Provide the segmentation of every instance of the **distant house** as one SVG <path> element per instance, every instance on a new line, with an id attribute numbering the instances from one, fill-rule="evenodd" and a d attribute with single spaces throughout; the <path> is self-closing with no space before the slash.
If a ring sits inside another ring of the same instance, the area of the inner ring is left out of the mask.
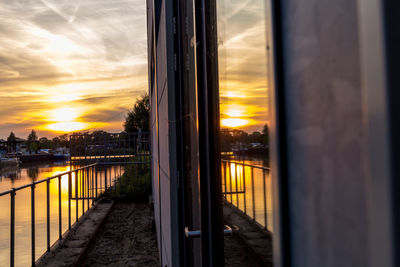
<path id="1" fill-rule="evenodd" d="M 0 157 L 3 157 L 7 152 L 7 141 L 3 139 L 0 139 Z"/>
<path id="2" fill-rule="evenodd" d="M 19 153 L 23 153 L 21 154 L 27 153 L 28 149 L 27 142 L 27 140 L 20 138 L 16 137 L 16 152 Z"/>
<path id="3" fill-rule="evenodd" d="M 6 145 L 7 149 L 7 153 L 26 153 L 27 149 L 27 145 L 26 142 L 28 142 L 24 139 L 16 137 L 15 140 L 9 141 L 4 141 Z"/>

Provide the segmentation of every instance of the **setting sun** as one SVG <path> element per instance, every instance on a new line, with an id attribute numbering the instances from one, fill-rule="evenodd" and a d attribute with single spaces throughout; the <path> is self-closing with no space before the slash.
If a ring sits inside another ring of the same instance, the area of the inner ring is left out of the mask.
<path id="1" fill-rule="evenodd" d="M 226 127 L 230 127 L 232 128 L 245 126 L 249 124 L 249 120 L 245 119 L 235 118 L 229 118 L 225 119 L 222 119 L 221 121 L 221 125 Z"/>
<path id="2" fill-rule="evenodd" d="M 70 108 L 59 108 L 61 109 L 57 109 L 50 112 L 52 120 L 56 121 L 57 122 L 70 122 L 76 120 L 79 116 L 78 112 L 76 109 Z"/>
<path id="3" fill-rule="evenodd" d="M 59 108 L 48 112 L 48 120 L 50 123 L 43 128 L 56 132 L 67 132 L 83 130 L 88 128 L 89 123 L 84 122 L 80 121 L 80 116 L 84 113 L 80 109 L 68 107 L 62 107 L 64 108 Z"/>
<path id="4" fill-rule="evenodd" d="M 49 124 L 45 127 L 48 129 L 57 132 L 68 132 L 77 131 L 85 129 L 87 129 L 87 123 L 77 122 L 58 122 L 60 123 L 55 123 Z"/>

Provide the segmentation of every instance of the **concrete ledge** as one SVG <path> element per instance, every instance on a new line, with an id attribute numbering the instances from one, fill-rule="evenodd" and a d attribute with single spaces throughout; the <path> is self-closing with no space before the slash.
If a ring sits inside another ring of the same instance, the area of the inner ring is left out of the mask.
<path id="1" fill-rule="evenodd" d="M 272 234 L 268 231 L 264 229 L 258 224 L 238 210 L 232 205 L 228 203 L 224 203 L 223 208 L 223 214 L 225 223 L 238 226 L 240 228 L 236 234 L 248 249 L 250 250 L 263 266 L 272 266 Z"/>
<path id="2" fill-rule="evenodd" d="M 45 253 L 37 260 L 36 265 L 40 267 L 45 266 L 57 267 L 66 266 L 77 266 L 85 254 L 90 244 L 93 240 L 111 209 L 113 205 L 113 202 L 109 201 L 100 200 L 79 219 L 79 221 L 72 226 L 70 231 L 65 234 L 62 239 L 58 241 L 51 247 L 50 251 Z"/>

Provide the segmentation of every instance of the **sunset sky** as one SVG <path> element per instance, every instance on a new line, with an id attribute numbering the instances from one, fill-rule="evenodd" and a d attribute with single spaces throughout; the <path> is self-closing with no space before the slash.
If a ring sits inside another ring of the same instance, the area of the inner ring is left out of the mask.
<path id="1" fill-rule="evenodd" d="M 26 138 L 31 129 L 37 130 L 39 136 L 53 137 L 66 131 L 85 129 L 104 129 L 108 131 L 121 131 L 124 117 L 128 109 L 132 107 L 136 97 L 142 95 L 147 89 L 146 12 L 144 0 L 18 0 L 0 0 L 0 138 L 6 138 L 12 129 L 19 137 Z"/>
<path id="2" fill-rule="evenodd" d="M 268 76 L 267 67 L 265 9 L 263 0 L 231 0 L 229 1 L 217 1 L 219 58 L 220 95 L 221 115 L 221 125 L 225 127 L 238 128 L 248 132 L 261 131 L 268 119 Z"/>
<path id="3" fill-rule="evenodd" d="M 125 115 L 133 105 L 137 97 L 143 95 L 147 90 L 147 79 L 146 0 L 0 0 L 0 138 L 6 138 L 12 130 L 19 137 L 26 138 L 31 129 L 35 129 L 39 136 L 53 137 L 71 131 L 104 129 L 113 132 L 121 132 Z M 260 131 L 267 120 L 267 82 L 264 8 L 262 0 L 233 0 L 231 1 L 218 1 L 218 28 L 221 107 L 221 124 L 225 127 L 237 127 L 249 132 Z"/>

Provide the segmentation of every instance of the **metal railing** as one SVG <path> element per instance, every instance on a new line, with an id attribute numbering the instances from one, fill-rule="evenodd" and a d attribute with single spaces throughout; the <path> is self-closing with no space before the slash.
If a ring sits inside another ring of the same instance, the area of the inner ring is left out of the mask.
<path id="1" fill-rule="evenodd" d="M 92 162 L 116 163 L 121 162 L 125 163 L 131 161 L 131 160 L 140 156 L 148 156 L 150 152 L 150 144 L 149 133 L 145 132 L 136 132 L 128 133 L 124 132 L 120 133 L 94 132 L 95 133 L 75 134 L 71 135 L 69 143 L 71 162 L 85 162 L 86 164 Z"/>
<path id="2" fill-rule="evenodd" d="M 74 169 L 28 184 L 2 192 L 0 192 L 0 197 L 10 195 L 10 266 L 14 266 L 15 258 L 15 199 L 17 192 L 30 187 L 31 193 L 31 262 L 33 267 L 35 264 L 35 251 L 36 247 L 35 236 L 35 228 L 36 224 L 35 217 L 35 189 L 38 184 L 46 184 L 46 224 L 47 246 L 47 251 L 50 251 L 50 230 L 51 226 L 50 221 L 50 182 L 55 179 L 58 183 L 58 240 L 61 240 L 63 235 L 62 226 L 62 186 L 61 182 L 63 177 L 67 176 L 68 180 L 67 192 L 68 196 L 68 227 L 67 231 L 71 229 L 72 218 L 71 209 L 71 202 L 75 200 L 75 220 L 77 223 L 79 219 L 90 207 L 90 201 L 92 201 L 92 206 L 94 201 L 102 193 L 114 185 L 118 178 L 122 177 L 121 165 L 118 173 L 118 168 L 114 168 L 114 174 L 111 168 L 104 168 L 105 164 L 95 163 Z M 81 206 L 82 214 L 79 216 L 79 201 L 81 201 Z M 87 202 L 85 208 L 85 201 Z"/>
<path id="3" fill-rule="evenodd" d="M 270 230 L 268 229 L 267 192 L 267 178 L 270 172 L 270 168 L 242 163 L 241 162 L 226 160 L 221 160 L 223 194 L 226 202 L 231 204 L 234 207 L 252 220 L 262 228 Z M 257 210 L 261 210 L 261 214 L 257 215 Z M 261 186 L 263 190 L 259 190 Z M 251 203 L 247 203 L 249 200 Z"/>

